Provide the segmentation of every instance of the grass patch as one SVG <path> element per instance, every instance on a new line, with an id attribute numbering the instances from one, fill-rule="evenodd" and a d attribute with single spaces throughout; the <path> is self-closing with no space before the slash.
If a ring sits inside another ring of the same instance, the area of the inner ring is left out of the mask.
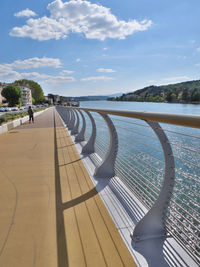
<path id="1" fill-rule="evenodd" d="M 23 111 L 9 113 L 3 114 L 5 115 L 0 116 L 0 125 L 2 125 L 2 124 L 7 122 L 10 121 L 20 118 L 22 118 L 28 115 L 28 114 L 27 110 L 21 110 Z M 41 111 L 46 109 L 48 107 L 44 107 L 42 108 L 35 108 L 33 109 L 35 114 L 36 111 L 37 112 Z"/>

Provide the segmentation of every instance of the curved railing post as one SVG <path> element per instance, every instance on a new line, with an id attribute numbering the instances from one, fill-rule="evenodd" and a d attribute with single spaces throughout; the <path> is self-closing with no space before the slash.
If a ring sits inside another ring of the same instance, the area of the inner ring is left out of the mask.
<path id="1" fill-rule="evenodd" d="M 72 130 L 74 128 L 75 120 L 75 116 L 73 110 L 70 109 L 70 121 L 68 126 L 68 130 Z"/>
<path id="2" fill-rule="evenodd" d="M 89 154 L 94 153 L 95 149 L 94 147 L 96 136 L 96 125 L 94 119 L 89 111 L 85 111 L 89 117 L 91 121 L 92 127 L 92 132 L 89 140 L 86 144 L 82 149 L 82 152 L 80 153 L 85 154 Z"/>
<path id="3" fill-rule="evenodd" d="M 76 125 L 75 123 L 73 130 L 72 128 L 71 134 L 74 135 L 78 133 L 78 129 L 80 121 L 79 118 L 77 111 L 75 109 L 73 110 L 76 116 Z"/>
<path id="4" fill-rule="evenodd" d="M 175 176 L 175 167 L 174 158 L 170 143 L 166 135 L 160 125 L 156 122 L 150 121 L 146 121 L 153 130 L 157 136 L 162 146 L 163 151 L 165 160 L 165 169 L 164 180 L 163 185 L 160 191 L 158 198 L 152 207 L 143 218 L 139 221 L 134 230 L 131 236 L 134 241 L 139 241 L 152 238 L 159 238 L 166 237 L 167 233 L 165 223 L 167 211 L 171 197 L 173 189 Z"/>
<path id="5" fill-rule="evenodd" d="M 108 127 L 110 136 L 110 143 L 109 148 L 103 161 L 100 166 L 95 169 L 95 171 L 94 176 L 97 178 L 110 178 L 115 176 L 115 172 L 114 168 L 115 162 L 117 156 L 118 148 L 118 137 L 117 132 L 113 123 L 109 116 L 106 114 L 104 114 L 98 113 L 102 116 L 106 123 Z"/>
<path id="6" fill-rule="evenodd" d="M 68 109 L 66 109 L 67 113 L 66 111 L 66 123 L 67 127 L 68 127 L 70 120 L 70 110 Z"/>
<path id="7" fill-rule="evenodd" d="M 85 140 L 84 134 L 85 136 L 86 123 L 85 118 L 83 114 L 79 109 L 78 111 L 80 114 L 82 118 L 82 127 L 78 135 L 76 136 L 75 141 L 76 142 L 81 142 Z"/>
<path id="8" fill-rule="evenodd" d="M 67 128 L 69 128 L 71 119 L 72 119 L 71 116 L 71 111 L 68 107 L 67 109 L 67 113 L 68 115 L 66 123 Z"/>

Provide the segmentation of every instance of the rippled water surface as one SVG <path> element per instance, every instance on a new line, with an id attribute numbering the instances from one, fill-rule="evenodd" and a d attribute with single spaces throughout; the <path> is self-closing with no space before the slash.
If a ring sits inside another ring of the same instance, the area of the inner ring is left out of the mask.
<path id="1" fill-rule="evenodd" d="M 200 105 L 186 104 L 178 104 L 160 103 L 140 102 L 127 102 L 107 101 L 83 101 L 79 103 L 81 107 L 97 108 L 108 109 L 132 110 L 142 111 L 157 112 L 171 113 L 186 114 L 200 115 Z"/>

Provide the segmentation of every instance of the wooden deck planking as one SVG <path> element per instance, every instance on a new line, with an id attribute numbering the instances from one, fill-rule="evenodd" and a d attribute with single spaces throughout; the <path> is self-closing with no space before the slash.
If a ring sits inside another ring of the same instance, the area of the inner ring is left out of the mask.
<path id="1" fill-rule="evenodd" d="M 114 266 L 136 266 L 131 256 L 101 199 L 98 195 L 90 178 L 77 152 L 69 135 L 63 126 L 56 111 L 51 109 L 36 118 L 35 124 L 26 124 L 0 136 L 0 146 L 1 150 L 0 161 L 0 266 L 7 267 L 35 266 L 40 267 L 74 267 L 89 266 L 93 267 Z"/>

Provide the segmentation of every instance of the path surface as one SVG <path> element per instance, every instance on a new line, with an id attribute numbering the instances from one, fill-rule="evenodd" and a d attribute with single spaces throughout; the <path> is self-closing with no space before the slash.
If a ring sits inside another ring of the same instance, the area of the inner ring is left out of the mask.
<path id="1" fill-rule="evenodd" d="M 42 267 L 76 267 L 87 266 L 96 267 L 111 266 L 115 267 L 122 266 L 136 266 L 129 252 L 121 238 L 105 207 L 95 189 L 66 130 L 63 126 L 55 109 L 51 108 L 35 118 L 35 124 L 25 124 L 0 136 L 0 267 L 27 267 L 31 266 Z"/>

